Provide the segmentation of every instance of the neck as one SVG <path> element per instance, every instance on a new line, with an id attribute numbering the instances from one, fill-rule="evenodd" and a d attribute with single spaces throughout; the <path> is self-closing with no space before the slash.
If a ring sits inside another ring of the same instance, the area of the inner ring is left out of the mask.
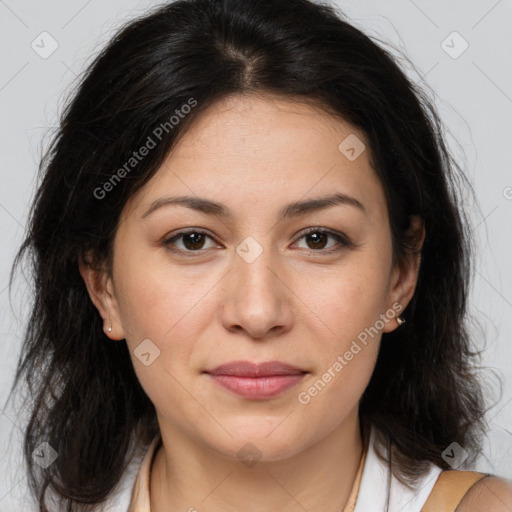
<path id="1" fill-rule="evenodd" d="M 277 461 L 265 461 L 264 457 L 255 464 L 246 466 L 236 459 L 229 458 L 186 437 L 180 431 L 163 429 L 161 422 L 162 445 L 155 456 L 151 472 L 150 489 L 151 512 L 159 512 L 179 510 L 194 512 L 206 509 L 211 512 L 224 512 L 229 511 L 260 512 L 274 510 L 293 512 L 301 509 L 310 512 L 342 512 L 352 489 L 363 451 L 363 443 L 357 411 L 353 412 L 343 423 L 317 443 L 298 453 Z"/>

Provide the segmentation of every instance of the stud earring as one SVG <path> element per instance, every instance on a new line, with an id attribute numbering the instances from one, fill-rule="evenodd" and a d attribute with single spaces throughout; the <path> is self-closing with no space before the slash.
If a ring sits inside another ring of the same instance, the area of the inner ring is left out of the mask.
<path id="1" fill-rule="evenodd" d="M 405 319 L 398 317 L 397 316 L 397 321 L 399 326 L 403 325 L 406 321 Z"/>
<path id="2" fill-rule="evenodd" d="M 113 331 L 112 330 L 112 326 L 110 322 L 110 325 L 107 330 L 109 332 Z"/>

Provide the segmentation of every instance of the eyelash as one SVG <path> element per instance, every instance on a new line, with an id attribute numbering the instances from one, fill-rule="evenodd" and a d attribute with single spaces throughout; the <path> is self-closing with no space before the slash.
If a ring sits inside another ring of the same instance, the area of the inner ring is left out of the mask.
<path id="1" fill-rule="evenodd" d="M 308 229 L 299 237 L 298 241 L 310 234 L 315 233 L 324 234 L 332 237 L 338 242 L 338 246 L 327 249 L 309 249 L 310 253 L 327 254 L 331 254 L 346 248 L 356 247 L 345 235 L 329 230 L 314 227 Z M 163 245 L 170 251 L 184 255 L 187 257 L 194 257 L 206 251 L 208 249 L 188 250 L 179 249 L 173 246 L 173 243 L 184 236 L 192 233 L 197 234 L 204 235 L 213 240 L 213 237 L 206 232 L 200 229 L 191 229 L 182 231 L 163 241 Z"/>

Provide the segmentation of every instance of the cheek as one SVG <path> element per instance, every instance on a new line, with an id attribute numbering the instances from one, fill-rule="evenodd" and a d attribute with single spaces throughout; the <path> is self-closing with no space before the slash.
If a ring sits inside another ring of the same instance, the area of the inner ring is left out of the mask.
<path id="1" fill-rule="evenodd" d="M 367 386 L 372 374 L 378 350 L 373 349 L 376 345 L 364 348 L 349 361 L 340 362 L 334 355 L 329 360 L 329 364 L 324 367 L 325 372 L 315 375 L 306 386 L 299 391 L 297 408 L 299 409 L 303 434 L 307 438 L 322 439 L 350 417 L 357 414 L 359 401 Z"/>
<path id="2" fill-rule="evenodd" d="M 322 320 L 328 329 L 322 329 L 325 335 L 317 336 L 317 356 L 321 362 L 317 369 L 321 381 L 316 388 L 320 390 L 327 389 L 324 399 L 330 402 L 335 401 L 341 396 L 350 400 L 348 396 L 352 391 L 356 394 L 362 393 L 371 375 L 378 352 L 382 327 L 379 321 L 381 317 L 384 296 L 381 292 L 380 284 L 375 281 L 363 283 L 355 279 L 344 281 L 328 295 L 324 296 L 318 311 L 321 312 Z"/>
<path id="3" fill-rule="evenodd" d="M 214 281 L 208 278 L 193 280 L 176 272 L 172 272 L 163 265 L 151 265 L 146 258 L 146 264 L 133 257 L 132 261 L 119 262 L 117 280 L 121 284 L 116 290 L 122 324 L 127 334 L 127 341 L 132 345 L 145 338 L 151 338 L 158 344 L 167 344 L 170 338 L 175 342 L 182 340 L 182 333 L 189 337 L 198 323 L 198 312 L 205 307 L 202 303 L 207 296 L 207 292 L 213 286 Z M 179 331 L 181 336 L 176 336 Z"/>
<path id="4" fill-rule="evenodd" d="M 205 317 L 204 308 L 208 306 L 208 299 L 202 286 L 191 286 L 190 282 L 185 283 L 176 276 L 170 277 L 162 274 L 123 269 L 123 283 L 119 291 L 120 314 L 135 372 L 140 383 L 146 393 L 159 409 L 170 411 L 175 410 L 186 398 L 179 383 L 185 383 L 189 377 L 190 364 L 197 341 L 203 328 L 201 319 Z"/>
<path id="5" fill-rule="evenodd" d="M 358 255 L 323 282 L 319 286 L 312 287 L 310 281 L 300 293 L 308 298 L 306 302 L 322 322 L 329 338 L 333 340 L 337 350 L 348 341 L 356 337 L 361 331 L 374 325 L 379 318 L 380 314 L 385 312 L 387 297 L 388 269 L 384 261 L 378 262 L 367 256 Z"/>
<path id="6" fill-rule="evenodd" d="M 307 302 L 312 312 L 308 314 L 310 329 L 315 339 L 314 348 L 317 364 L 314 379 L 307 383 L 309 387 L 300 388 L 305 392 L 304 402 L 311 402 L 312 410 L 318 407 L 331 407 L 337 417 L 347 412 L 345 405 L 351 407 L 356 404 L 370 380 L 379 350 L 382 328 L 382 314 L 386 315 L 387 283 L 388 275 L 386 263 L 373 258 L 369 252 L 365 255 L 360 254 L 345 265 L 328 280 L 316 287 L 314 294 L 309 294 Z"/>
<path id="7" fill-rule="evenodd" d="M 152 401 L 166 409 L 171 404 L 178 407 L 180 402 L 177 398 L 186 399 L 179 383 L 188 382 L 194 370 L 194 357 L 203 334 L 211 322 L 215 293 L 215 285 L 219 278 L 211 275 L 195 279 L 183 273 L 171 272 L 165 266 L 147 265 L 143 267 L 131 262 L 127 264 L 118 266 L 118 279 L 121 284 L 118 291 L 121 319 L 136 374 L 142 386 Z M 150 357 L 140 358 L 141 353 L 150 353 Z"/>
<path id="8" fill-rule="evenodd" d="M 304 420 L 305 429 L 310 429 L 310 435 L 321 436 L 326 435 L 342 422 L 352 411 L 357 410 L 358 403 L 371 378 L 375 365 L 380 345 L 381 333 L 375 326 L 380 317 L 383 305 L 382 281 L 378 279 L 378 275 L 357 275 L 353 273 L 350 278 L 340 279 L 339 286 L 330 286 L 330 293 L 325 293 L 321 300 L 312 303 L 318 304 L 318 316 L 321 316 L 322 324 L 316 331 L 312 360 L 316 362 L 315 371 L 297 392 L 297 402 Z M 325 334 L 319 336 L 320 331 Z"/>

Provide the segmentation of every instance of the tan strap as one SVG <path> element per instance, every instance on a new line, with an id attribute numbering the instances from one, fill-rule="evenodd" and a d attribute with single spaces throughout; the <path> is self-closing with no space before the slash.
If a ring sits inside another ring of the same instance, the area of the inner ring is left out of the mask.
<path id="1" fill-rule="evenodd" d="M 451 470 L 447 470 L 441 472 L 430 494 L 421 511 L 422 512 L 454 512 L 464 496 L 471 487 L 479 480 L 488 475 L 484 473 L 473 471 Z"/>
<path id="2" fill-rule="evenodd" d="M 343 507 L 343 512 L 354 512 L 355 507 L 359 491 L 365 462 L 367 453 L 367 446 L 363 446 L 362 456 L 361 456 L 359 465 L 354 482 L 350 495 L 346 504 L 344 508 Z"/>

